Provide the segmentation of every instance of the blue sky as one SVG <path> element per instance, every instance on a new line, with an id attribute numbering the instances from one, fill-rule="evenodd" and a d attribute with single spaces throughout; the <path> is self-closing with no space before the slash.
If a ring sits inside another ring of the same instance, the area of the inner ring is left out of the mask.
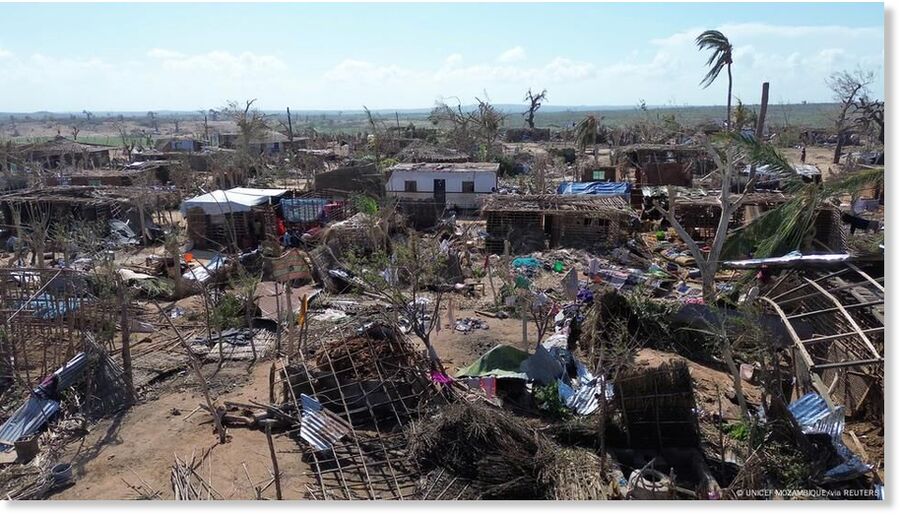
<path id="1" fill-rule="evenodd" d="M 430 107 L 440 97 L 460 97 L 465 104 L 485 94 L 496 103 L 519 103 L 527 88 L 548 88 L 552 105 L 634 105 L 642 98 L 649 104 L 723 104 L 725 99 L 725 77 L 705 91 L 697 86 L 704 73 L 705 54 L 698 52 L 692 41 L 703 29 L 716 28 L 726 33 L 735 48 L 735 96 L 756 103 L 760 82 L 770 81 L 772 102 L 827 101 L 831 97 L 823 81 L 830 72 L 859 67 L 878 71 L 872 94 L 883 98 L 883 4 L 724 4 L 91 4 L 0 4 L 0 111 L 196 109 L 222 106 L 229 99 L 258 98 L 261 108 L 334 109 Z"/>

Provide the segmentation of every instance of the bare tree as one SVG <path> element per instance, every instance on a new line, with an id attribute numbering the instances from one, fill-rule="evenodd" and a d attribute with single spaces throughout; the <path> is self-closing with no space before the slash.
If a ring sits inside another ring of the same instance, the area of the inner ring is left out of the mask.
<path id="1" fill-rule="evenodd" d="M 880 143 L 884 145 L 884 101 L 880 101 L 876 99 L 870 99 L 867 94 L 863 94 L 854 104 L 855 112 L 855 124 L 866 132 L 877 131 L 877 137 Z"/>
<path id="2" fill-rule="evenodd" d="M 119 122 L 112 124 L 117 131 L 119 135 L 120 139 L 122 143 L 122 147 L 127 156 L 128 162 L 131 163 L 132 159 L 133 151 L 135 144 L 134 140 L 129 138 L 127 132 L 126 128 L 124 124 Z"/>
<path id="3" fill-rule="evenodd" d="M 159 131 L 157 118 L 156 113 L 152 111 L 148 111 L 147 113 L 147 117 L 150 118 L 151 124 L 154 130 L 154 132 L 158 132 Z"/>
<path id="4" fill-rule="evenodd" d="M 251 151 L 251 142 L 261 138 L 268 128 L 265 115 L 252 106 L 257 99 L 246 100 L 243 106 L 234 101 L 229 102 L 227 107 L 223 110 L 237 126 L 240 132 L 240 140 L 237 151 L 237 164 L 244 179 L 249 175 L 250 167 L 256 156 Z"/>
<path id="5" fill-rule="evenodd" d="M 547 90 L 543 89 L 538 95 L 534 95 L 530 87 L 523 101 L 530 103 L 527 110 L 523 115 L 529 128 L 533 130 L 535 127 L 534 121 L 535 115 L 542 105 L 543 102 L 547 100 Z"/>
<path id="6" fill-rule="evenodd" d="M 477 107 L 470 111 L 464 110 L 458 99 L 456 107 L 452 107 L 440 100 L 433 109 L 429 116 L 429 120 L 436 125 L 444 124 L 450 126 L 447 136 L 455 148 L 474 154 L 478 154 L 481 159 L 488 160 L 493 153 L 493 147 L 499 137 L 499 132 L 506 117 L 487 100 L 483 100 L 476 97 Z"/>
<path id="7" fill-rule="evenodd" d="M 874 72 L 858 69 L 852 72 L 844 71 L 834 73 L 826 79 L 826 84 L 832 90 L 835 100 L 841 105 L 835 120 L 835 126 L 837 133 L 837 140 L 833 160 L 834 165 L 839 163 L 848 124 L 848 115 L 858 97 L 867 95 L 867 87 L 874 79 Z"/>
<path id="8" fill-rule="evenodd" d="M 575 132 L 575 142 L 576 148 L 582 153 L 586 150 L 587 146 L 592 145 L 594 161 L 597 162 L 597 141 L 599 134 L 602 117 L 598 117 L 593 114 L 589 114 L 576 125 Z"/>
<path id="9" fill-rule="evenodd" d="M 383 251 L 360 253 L 350 253 L 346 260 L 347 269 L 352 271 L 366 291 L 390 305 L 383 313 L 396 326 L 408 326 L 411 332 L 418 337 L 425 347 L 433 370 L 444 372 L 444 367 L 431 341 L 431 334 L 439 320 L 438 314 L 444 294 L 438 290 L 430 302 L 425 302 L 424 293 L 428 285 L 440 282 L 439 276 L 447 261 L 434 238 L 412 234 L 405 243 L 396 245 L 390 255 Z"/>
<path id="10" fill-rule="evenodd" d="M 209 142 L 209 130 L 208 115 L 206 111 L 200 109 L 199 113 L 203 118 L 204 137 L 204 141 Z"/>

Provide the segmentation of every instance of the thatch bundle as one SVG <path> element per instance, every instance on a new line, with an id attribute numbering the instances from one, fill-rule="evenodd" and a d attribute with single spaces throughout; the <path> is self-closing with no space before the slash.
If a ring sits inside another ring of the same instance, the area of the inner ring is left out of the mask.
<path id="1" fill-rule="evenodd" d="M 547 486 L 546 498 L 557 500 L 604 500 L 608 498 L 607 493 L 609 484 L 605 479 L 604 466 L 599 456 L 584 448 L 562 448 L 554 456 L 552 461 L 545 466 L 541 473 L 543 485 Z"/>
<path id="2" fill-rule="evenodd" d="M 444 467 L 459 476 L 473 481 L 483 489 L 481 496 L 485 498 L 516 499 L 600 499 L 605 498 L 599 457 L 587 450 L 561 447 L 523 419 L 489 406 L 475 403 L 458 402 L 445 408 L 435 417 L 417 422 L 409 427 L 410 457 L 424 467 Z"/>

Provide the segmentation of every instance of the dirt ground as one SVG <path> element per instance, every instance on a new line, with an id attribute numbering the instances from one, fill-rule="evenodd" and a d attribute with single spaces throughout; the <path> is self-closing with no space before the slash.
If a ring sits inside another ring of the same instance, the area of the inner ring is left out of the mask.
<path id="1" fill-rule="evenodd" d="M 225 499 L 253 499 L 257 496 L 247 474 L 256 486 L 263 487 L 272 477 L 272 466 L 265 433 L 259 430 L 228 428 L 228 442 L 219 445 L 210 417 L 202 411 L 191 414 L 205 400 L 197 390 L 175 385 L 170 391 L 139 404 L 124 413 L 103 420 L 80 441 L 67 446 L 63 459 L 73 464 L 76 485 L 52 495 L 51 499 L 65 500 L 86 499 L 134 499 L 139 495 L 125 484 L 144 485 L 160 491 L 163 499 L 171 498 L 170 475 L 175 455 L 185 460 L 202 455 L 208 448 L 213 447 L 203 466 L 202 474 Z M 274 444 L 282 477 L 283 496 L 287 499 L 298 499 L 304 497 L 307 468 L 301 460 L 298 444 L 285 434 L 274 434 Z M 246 403 L 251 401 L 268 402 L 268 376 L 270 363 L 257 363 L 246 377 L 246 383 L 219 399 Z M 262 497 L 275 499 L 274 483 L 262 492 Z M 233 363 L 226 367 L 244 369 L 246 364 Z"/>

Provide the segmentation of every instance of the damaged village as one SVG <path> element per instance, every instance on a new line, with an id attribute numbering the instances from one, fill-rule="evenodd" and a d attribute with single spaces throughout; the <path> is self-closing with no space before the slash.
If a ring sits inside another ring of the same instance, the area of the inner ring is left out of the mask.
<path id="1" fill-rule="evenodd" d="M 768 100 L 786 94 L 760 81 L 752 105 L 723 98 L 708 117 L 689 119 L 642 105 L 614 122 L 602 112 L 570 112 L 567 123 L 547 123 L 553 91 L 528 89 L 519 108 L 502 109 L 483 97 L 440 102 L 422 116 L 366 109 L 327 116 L 261 110 L 254 99 L 193 113 L 17 115 L 0 120 L 0 496 L 6 499 L 282 500 L 614 500 L 881 499 L 884 495 L 884 103 L 868 93 L 873 74 L 836 70 L 827 80 L 836 101 L 820 125 L 794 123 Z M 695 71 L 707 86 L 746 72 L 724 33 L 708 30 L 695 39 L 710 68 Z"/>

